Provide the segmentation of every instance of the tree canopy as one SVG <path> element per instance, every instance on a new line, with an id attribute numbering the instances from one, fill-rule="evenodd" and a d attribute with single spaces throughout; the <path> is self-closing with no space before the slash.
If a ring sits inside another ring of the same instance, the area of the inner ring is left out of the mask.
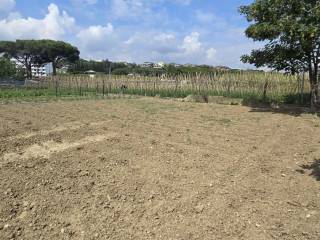
<path id="1" fill-rule="evenodd" d="M 79 58 L 80 53 L 78 49 L 70 44 L 61 41 L 47 40 L 39 40 L 38 43 L 40 45 L 41 49 L 41 55 L 44 60 L 48 63 L 52 63 L 53 69 L 53 75 L 56 75 L 56 68 L 61 66 L 65 62 L 69 63 L 73 63 L 80 59 Z"/>
<path id="2" fill-rule="evenodd" d="M 67 43 L 61 41 L 47 40 L 18 40 L 14 41 L 0 41 L 0 53 L 3 52 L 10 58 L 14 58 L 17 62 L 24 66 L 27 72 L 27 77 L 31 79 L 31 69 L 33 64 L 40 65 L 47 63 L 52 63 L 53 69 L 53 74 L 56 75 L 56 68 L 63 62 L 74 62 L 78 60 L 80 52 L 77 48 Z"/>
<path id="3" fill-rule="evenodd" d="M 15 42 L 7 41 L 0 41 L 0 52 L 4 52 L 8 58 L 13 58 L 19 63 L 23 66 L 24 66 L 27 72 L 27 77 L 31 79 L 31 70 L 32 64 L 42 64 L 46 63 L 46 60 L 42 57 L 43 50 L 40 45 L 39 45 L 37 40 L 16 40 Z"/>
<path id="4" fill-rule="evenodd" d="M 309 73 L 311 88 L 311 104 L 312 108 L 320 107 L 320 103 L 318 91 L 318 68 L 320 61 L 320 1 L 314 0 L 255 0 L 252 4 L 240 7 L 240 12 L 244 15 L 251 24 L 246 30 L 246 36 L 256 41 L 268 41 L 264 48 L 252 51 L 250 55 L 246 55 L 241 58 L 243 62 L 253 64 L 258 67 L 265 66 L 278 70 L 284 70 L 296 73 L 307 69 Z"/>
<path id="5" fill-rule="evenodd" d="M 146 67 L 140 65 L 135 63 L 112 62 L 108 60 L 97 61 L 80 59 L 73 64 L 70 65 L 68 69 L 69 73 L 76 74 L 83 74 L 89 70 L 93 70 L 98 73 L 109 74 L 109 72 L 115 75 L 125 75 L 132 74 L 146 76 L 161 76 L 165 74 L 172 76 L 174 75 L 189 74 L 216 74 L 224 70 L 222 70 L 216 67 L 205 65 L 189 66 L 177 65 L 173 63 L 171 64 L 165 64 L 162 68 Z M 228 71 L 238 71 L 236 70 L 230 70 Z"/>

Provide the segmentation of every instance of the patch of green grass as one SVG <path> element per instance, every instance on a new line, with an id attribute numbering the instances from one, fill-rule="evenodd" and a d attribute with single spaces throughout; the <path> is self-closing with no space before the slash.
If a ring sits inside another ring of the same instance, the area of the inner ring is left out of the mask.
<path id="1" fill-rule="evenodd" d="M 213 89 L 201 90 L 194 88 L 159 88 L 155 89 L 151 88 L 130 87 L 127 89 L 122 91 L 119 87 L 111 87 L 105 90 L 103 95 L 102 89 L 86 87 L 79 88 L 75 86 L 71 88 L 39 88 L 35 87 L 33 88 L 29 87 L 13 88 L 0 88 L 0 100 L 25 99 L 35 100 L 39 98 L 47 99 L 48 100 L 56 98 L 77 97 L 100 98 L 122 98 L 122 96 L 145 96 L 167 98 L 185 98 L 190 95 L 195 96 L 203 96 L 207 98 L 211 96 L 231 98 L 235 99 L 231 104 L 241 104 L 236 99 L 243 99 L 244 104 L 265 103 L 278 103 L 276 104 L 286 103 L 299 104 L 308 102 L 310 100 L 308 94 L 302 96 L 299 94 L 289 94 L 268 92 L 266 96 L 255 90 L 246 89 L 248 90 L 233 88 L 235 89 L 229 90 L 223 89 L 218 91 Z M 157 109 L 148 107 L 147 111 L 154 113 Z"/>
<path id="2" fill-rule="evenodd" d="M 111 118 L 114 119 L 119 119 L 121 118 L 115 115 L 111 115 Z"/>
<path id="3" fill-rule="evenodd" d="M 223 125 L 227 125 L 231 124 L 232 120 L 231 120 L 227 118 L 219 118 L 214 116 L 202 115 L 201 114 L 201 118 L 203 122 L 208 122 L 212 124 L 216 124 L 217 123 Z"/>
<path id="4" fill-rule="evenodd" d="M 149 114 L 156 114 L 158 112 L 159 108 L 155 105 L 151 103 L 143 101 L 140 102 L 136 105 L 135 105 L 138 109 L 139 110 Z"/>

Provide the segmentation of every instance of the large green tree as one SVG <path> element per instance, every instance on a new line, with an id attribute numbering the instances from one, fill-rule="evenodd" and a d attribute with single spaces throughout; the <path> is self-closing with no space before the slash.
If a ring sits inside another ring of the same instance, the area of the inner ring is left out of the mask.
<path id="1" fill-rule="evenodd" d="M 244 15 L 251 24 L 246 30 L 246 36 L 256 41 L 262 41 L 267 42 L 264 48 L 252 51 L 250 55 L 246 55 L 241 58 L 243 62 L 254 64 L 258 67 L 265 66 L 278 70 L 284 70 L 295 73 L 307 70 L 309 74 L 311 89 L 311 108 L 314 110 L 320 109 L 319 88 L 319 81 L 318 77 L 320 60 L 320 1 L 316 0 L 255 0 L 252 4 L 240 7 L 240 12 Z"/>
<path id="2" fill-rule="evenodd" d="M 10 58 L 13 58 L 19 63 L 26 69 L 27 77 L 30 78 L 32 77 L 32 64 L 41 65 L 47 63 L 52 63 L 53 69 L 53 74 L 56 75 L 56 70 L 62 63 L 69 62 L 74 62 L 78 60 L 80 52 L 77 48 L 67 43 L 61 41 L 47 40 L 18 40 L 14 41 L 0 41 L 0 53 L 3 52 Z"/>
<path id="3" fill-rule="evenodd" d="M 62 66 L 63 64 L 68 63 L 73 63 L 79 60 L 79 57 L 80 53 L 78 49 L 70 44 L 62 41 L 46 40 L 39 40 L 38 43 L 41 47 L 41 54 L 42 58 L 46 60 L 48 63 L 52 63 L 53 69 L 53 75 L 56 75 L 56 69 Z"/>
<path id="4" fill-rule="evenodd" d="M 39 45 L 37 40 L 17 40 L 15 41 L 0 41 L 0 53 L 6 53 L 7 58 L 13 58 L 21 65 L 26 69 L 27 77 L 27 78 L 31 78 L 32 76 L 32 64 L 44 64 L 47 60 L 43 58 L 41 46 Z"/>

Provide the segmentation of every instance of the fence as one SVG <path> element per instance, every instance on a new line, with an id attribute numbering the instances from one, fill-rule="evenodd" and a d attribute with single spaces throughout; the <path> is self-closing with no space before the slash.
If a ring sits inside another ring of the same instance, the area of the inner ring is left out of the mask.
<path id="1" fill-rule="evenodd" d="M 239 72 L 219 72 L 209 75 L 201 74 L 154 77 L 132 76 L 120 76 L 98 75 L 91 77 L 87 75 L 71 75 L 48 77 L 26 87 L 28 89 L 42 91 L 49 95 L 62 96 L 68 95 L 87 96 L 91 95 L 102 96 L 110 94 L 123 94 L 148 96 L 175 97 L 183 98 L 189 95 L 199 95 L 236 97 L 241 98 L 253 97 L 257 99 L 262 99 L 280 102 L 303 102 L 308 94 L 310 89 L 308 80 L 303 76 L 295 76 L 278 73 L 250 72 L 243 71 Z"/>

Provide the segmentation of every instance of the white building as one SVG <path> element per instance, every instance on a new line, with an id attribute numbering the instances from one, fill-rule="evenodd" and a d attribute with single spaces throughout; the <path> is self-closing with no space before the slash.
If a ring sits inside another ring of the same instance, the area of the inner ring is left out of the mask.
<path id="1" fill-rule="evenodd" d="M 96 72 L 92 70 L 89 70 L 84 73 L 88 74 L 90 78 L 95 78 Z"/>
<path id="2" fill-rule="evenodd" d="M 149 68 L 153 68 L 154 64 L 155 63 L 149 62 L 144 62 L 144 63 L 139 65 L 142 67 Z"/>
<path id="3" fill-rule="evenodd" d="M 39 78 L 48 76 L 48 73 L 45 65 L 32 65 L 31 69 L 32 75 L 32 77 Z"/>
<path id="4" fill-rule="evenodd" d="M 32 64 L 31 69 L 31 73 L 33 78 L 39 78 L 49 76 L 53 71 L 52 67 L 52 63 L 47 63 L 49 64 Z M 15 62 L 16 68 L 21 68 L 25 69 L 25 66 L 21 63 L 14 59 L 11 59 L 11 60 L 14 64 Z"/>
<path id="5" fill-rule="evenodd" d="M 160 69 L 164 68 L 165 64 L 164 62 L 159 62 L 155 64 L 154 65 L 155 70 L 156 69 Z"/>

